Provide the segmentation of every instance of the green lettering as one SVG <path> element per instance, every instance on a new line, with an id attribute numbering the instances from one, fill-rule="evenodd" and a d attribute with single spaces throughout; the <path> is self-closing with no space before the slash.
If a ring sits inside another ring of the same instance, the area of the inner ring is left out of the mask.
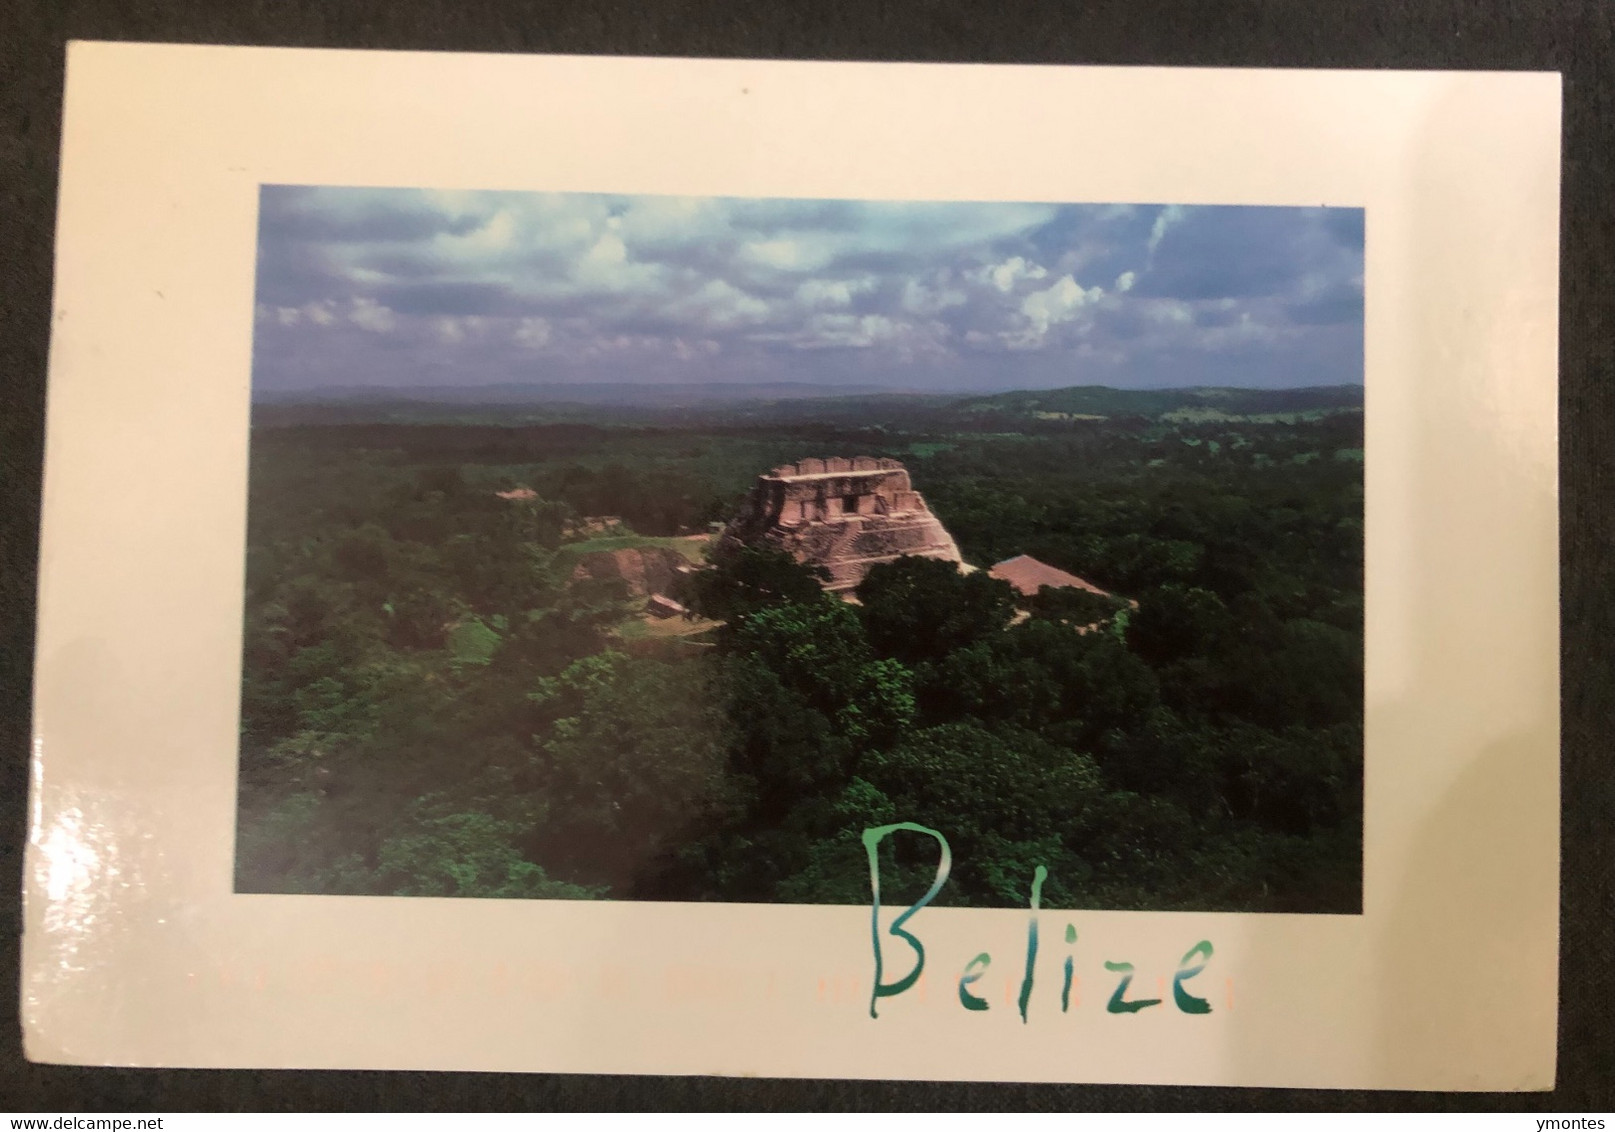
<path id="1" fill-rule="evenodd" d="M 1179 969 L 1173 980 L 1173 992 L 1175 1004 L 1182 1012 L 1192 1014 L 1209 1014 L 1212 1009 L 1208 1000 L 1191 995 L 1183 989 L 1182 983 L 1202 972 L 1213 954 L 1211 942 L 1202 940 L 1180 959 Z M 1192 967 L 1186 966 L 1198 956 L 1202 961 Z"/>
<path id="2" fill-rule="evenodd" d="M 951 850 L 945 837 L 938 831 L 913 823 L 905 822 L 867 829 L 863 832 L 862 837 L 870 865 L 872 898 L 872 935 L 874 955 L 874 985 L 870 1005 L 870 1018 L 878 1017 L 876 1006 L 879 998 L 897 995 L 911 988 L 919 978 L 924 966 L 924 949 L 920 941 L 902 926 L 939 893 L 951 870 Z M 883 982 L 883 961 L 880 925 L 880 883 L 878 845 L 884 838 L 897 831 L 917 832 L 934 838 L 940 846 L 940 856 L 935 880 L 927 892 L 892 922 L 888 932 L 908 942 L 915 954 L 914 966 L 906 976 L 892 983 Z"/>
<path id="3" fill-rule="evenodd" d="M 1129 963 L 1114 963 L 1106 960 L 1104 965 L 1107 970 L 1123 974 L 1123 976 L 1107 1005 L 1107 1011 L 1114 1014 L 1131 1014 L 1161 1003 L 1161 999 L 1146 999 L 1126 1001 L 1124 997 L 1133 977 L 1133 965 Z"/>
<path id="4" fill-rule="evenodd" d="M 1029 923 L 1025 971 L 1018 1001 L 1020 1015 L 1024 1025 L 1027 1020 L 1028 1006 L 1033 987 L 1034 977 L 1034 966 L 1038 948 L 1038 936 L 1037 913 L 1039 909 L 1042 886 L 1047 877 L 1047 869 L 1039 864 L 1034 871 L 1030 903 L 1031 914 Z"/>
<path id="5" fill-rule="evenodd" d="M 970 992 L 967 987 L 983 977 L 991 961 L 990 955 L 984 952 L 975 957 L 966 967 L 959 981 L 958 992 L 961 1004 L 968 1010 L 977 1011 L 989 1010 L 989 1004 L 985 999 Z"/>

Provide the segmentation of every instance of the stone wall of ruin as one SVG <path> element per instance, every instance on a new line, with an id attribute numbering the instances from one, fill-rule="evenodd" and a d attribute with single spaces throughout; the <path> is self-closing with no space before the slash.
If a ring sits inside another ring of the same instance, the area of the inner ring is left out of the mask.
<path id="1" fill-rule="evenodd" d="M 788 479 L 793 477 L 845 472 L 867 472 L 891 470 L 906 472 L 901 462 L 890 458 L 854 457 L 848 458 L 806 459 L 794 464 L 789 464 L 777 467 L 768 474 L 770 478 Z"/>
<path id="2" fill-rule="evenodd" d="M 739 513 L 719 541 L 721 547 L 769 543 L 782 547 L 802 562 L 825 566 L 832 574 L 832 590 L 847 590 L 858 583 L 871 565 L 907 554 L 961 561 L 955 542 L 929 509 L 901 463 L 889 458 L 858 457 L 801 460 L 761 475 Z"/>

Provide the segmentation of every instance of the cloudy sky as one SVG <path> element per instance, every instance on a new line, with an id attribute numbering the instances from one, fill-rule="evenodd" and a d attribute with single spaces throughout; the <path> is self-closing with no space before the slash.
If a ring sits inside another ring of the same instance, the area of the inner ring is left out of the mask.
<path id="1" fill-rule="evenodd" d="M 929 389 L 1012 389 L 1084 384 L 1153 387 L 1209 384 L 1269 387 L 1361 382 L 1363 213 L 1354 209 L 769 200 L 264 186 L 261 196 L 254 381 L 264 392 L 343 386 L 468 386 L 514 382 L 805 382 Z"/>

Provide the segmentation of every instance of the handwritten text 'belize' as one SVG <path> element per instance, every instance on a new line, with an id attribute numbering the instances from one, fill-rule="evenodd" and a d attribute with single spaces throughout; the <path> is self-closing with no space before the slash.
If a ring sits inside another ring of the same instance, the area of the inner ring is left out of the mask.
<path id="1" fill-rule="evenodd" d="M 921 941 L 903 925 L 937 896 L 950 874 L 952 857 L 949 844 L 941 832 L 913 823 L 905 822 L 866 829 L 862 836 L 870 866 L 872 898 L 872 933 L 874 960 L 874 987 L 870 1002 L 870 1016 L 876 1019 L 879 999 L 906 992 L 918 982 L 924 967 L 925 955 Z M 892 921 L 887 933 L 905 941 L 914 953 L 913 967 L 905 976 L 893 982 L 883 982 L 884 969 L 880 923 L 880 877 L 878 847 L 883 839 L 897 831 L 911 831 L 933 837 L 941 848 L 936 878 L 927 892 Z M 1203 971 L 1214 953 L 1210 942 L 1202 940 L 1189 949 L 1179 962 L 1172 984 L 1174 1004 L 1183 1014 L 1211 1014 L 1209 1001 L 1186 992 L 1183 984 Z M 1035 868 L 1032 886 L 1024 973 L 1018 999 L 1019 1011 L 1024 1024 L 1033 988 L 1038 945 L 1038 911 L 1047 868 L 1040 865 Z M 1121 977 L 1106 1007 L 1111 1014 L 1131 1014 L 1161 1004 L 1161 999 L 1126 999 L 1135 969 L 1131 963 L 1105 961 L 1104 967 Z M 985 975 L 992 957 L 983 951 L 968 963 L 958 982 L 958 997 L 966 1010 L 983 1011 L 990 1007 L 986 999 L 972 992 L 970 987 Z M 1068 1011 L 1074 970 L 1073 959 L 1069 955 L 1064 959 L 1061 1010 Z M 1065 943 L 1075 944 L 1077 936 L 1074 925 L 1065 926 Z"/>

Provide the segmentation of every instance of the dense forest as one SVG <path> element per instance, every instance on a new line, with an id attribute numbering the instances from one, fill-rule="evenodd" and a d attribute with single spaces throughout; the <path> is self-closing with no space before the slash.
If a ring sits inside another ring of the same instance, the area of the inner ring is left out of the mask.
<path id="1" fill-rule="evenodd" d="M 274 405 L 254 419 L 249 500 L 237 877 L 239 891 L 460 896 L 863 903 L 870 896 L 861 830 L 894 821 L 921 822 L 949 837 L 955 867 L 938 903 L 1023 906 L 1035 865 L 1048 867 L 1047 907 L 1357 912 L 1361 901 L 1363 448 L 1360 387 L 1329 390 L 1065 390 L 967 398 L 882 396 L 625 411 L 609 406 L 506 408 Z M 907 558 L 872 569 L 850 604 L 824 592 L 813 570 L 762 547 L 709 563 L 702 536 L 731 515 L 758 472 L 807 456 L 895 456 L 978 571 Z M 684 556 L 673 587 L 690 614 L 659 622 L 624 579 L 590 574 L 589 556 L 633 547 Z M 1023 597 L 984 569 L 1024 553 L 1116 594 L 1110 603 L 1071 589 Z M 882 889 L 922 891 L 936 865 L 928 839 L 887 839 Z"/>

